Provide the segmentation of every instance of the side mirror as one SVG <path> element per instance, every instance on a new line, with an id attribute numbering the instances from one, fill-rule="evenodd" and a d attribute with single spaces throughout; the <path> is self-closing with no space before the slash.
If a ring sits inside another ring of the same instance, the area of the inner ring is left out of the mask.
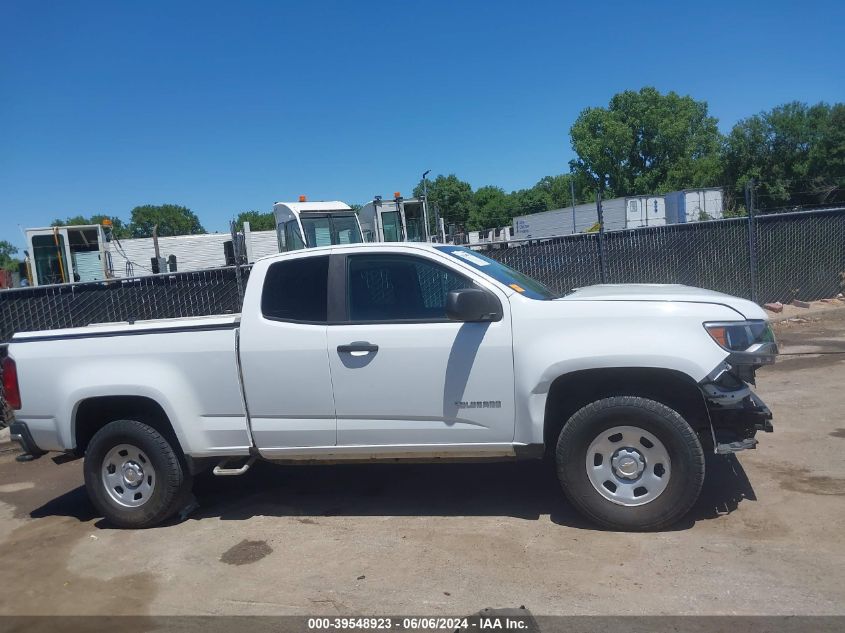
<path id="1" fill-rule="evenodd" d="M 503 317 L 502 306 L 498 299 L 491 293 L 485 290 L 477 288 L 466 288 L 451 291 L 447 294 L 446 305 L 446 314 L 449 319 L 462 322 L 479 322 L 500 321 Z"/>

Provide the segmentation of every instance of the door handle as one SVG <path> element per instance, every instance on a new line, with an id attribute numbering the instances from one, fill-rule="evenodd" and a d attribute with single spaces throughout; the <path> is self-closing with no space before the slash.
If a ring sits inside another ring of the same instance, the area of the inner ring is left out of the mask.
<path id="1" fill-rule="evenodd" d="M 344 345 L 338 345 L 336 350 L 340 353 L 365 352 L 372 353 L 379 351 L 378 345 L 367 342 L 354 342 Z"/>

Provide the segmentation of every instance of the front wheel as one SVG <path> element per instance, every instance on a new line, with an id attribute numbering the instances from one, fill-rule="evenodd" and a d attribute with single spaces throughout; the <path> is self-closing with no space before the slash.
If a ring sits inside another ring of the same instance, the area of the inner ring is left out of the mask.
<path id="1" fill-rule="evenodd" d="M 186 474 L 178 457 L 166 438 L 150 426 L 136 420 L 117 420 L 106 425 L 95 434 L 87 447 L 84 466 L 86 489 L 93 504 L 107 519 L 118 527 L 131 528 L 143 528 L 155 526 L 170 517 L 186 503 L 191 487 L 191 478 Z"/>
<path id="2" fill-rule="evenodd" d="M 576 412 L 564 426 L 560 434 L 556 450 L 557 474 L 567 497 L 582 513 L 600 525 L 613 529 L 636 531 L 658 530 L 669 526 L 686 514 L 698 498 L 704 479 L 704 454 L 696 433 L 678 413 L 665 405 L 645 398 L 624 396 L 608 398 L 593 403 Z"/>

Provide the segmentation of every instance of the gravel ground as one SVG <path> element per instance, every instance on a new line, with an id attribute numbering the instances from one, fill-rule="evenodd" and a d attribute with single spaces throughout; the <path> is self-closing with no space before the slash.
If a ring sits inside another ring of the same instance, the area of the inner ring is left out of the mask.
<path id="1" fill-rule="evenodd" d="M 186 520 L 146 531 L 112 530 L 93 510 L 82 487 L 81 461 L 55 466 L 47 457 L 29 464 L 15 463 L 15 446 L 0 442 L 0 614 L 470 614 L 485 608 L 528 607 L 533 614 L 845 614 L 845 421 L 841 415 L 845 371 L 845 309 L 777 325 L 784 358 L 759 374 L 758 392 L 774 412 L 775 433 L 762 435 L 760 448 L 732 458 L 710 458 L 704 493 L 689 517 L 669 531 L 655 534 L 625 534 L 593 529 L 566 504 L 548 466 L 540 463 L 467 465 L 259 466 L 243 478 L 199 477 L 195 491 L 201 507 Z"/>

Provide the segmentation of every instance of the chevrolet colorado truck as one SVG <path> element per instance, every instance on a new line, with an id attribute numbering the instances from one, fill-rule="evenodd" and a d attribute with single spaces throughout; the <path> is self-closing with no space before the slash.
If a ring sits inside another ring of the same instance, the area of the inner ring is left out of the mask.
<path id="1" fill-rule="evenodd" d="M 57 462 L 83 456 L 86 488 L 95 507 L 116 526 L 143 528 L 161 523 L 191 502 L 192 477 L 208 468 L 218 475 L 241 475 L 258 459 L 289 463 L 388 460 L 462 460 L 554 458 L 563 492 L 575 507 L 601 526 L 625 530 L 659 530 L 680 519 L 697 500 L 705 474 L 705 452 L 728 453 L 756 447 L 756 431 L 771 431 L 771 413 L 749 387 L 759 366 L 774 362 L 778 350 L 762 308 L 747 300 L 682 285 L 597 285 L 559 296 L 531 278 L 474 251 L 458 246 L 402 243 L 335 246 L 298 251 L 258 260 L 250 274 L 241 314 L 111 324 L 15 334 L 2 365 L 5 397 L 16 413 L 10 431 L 30 460 L 58 450 Z"/>

